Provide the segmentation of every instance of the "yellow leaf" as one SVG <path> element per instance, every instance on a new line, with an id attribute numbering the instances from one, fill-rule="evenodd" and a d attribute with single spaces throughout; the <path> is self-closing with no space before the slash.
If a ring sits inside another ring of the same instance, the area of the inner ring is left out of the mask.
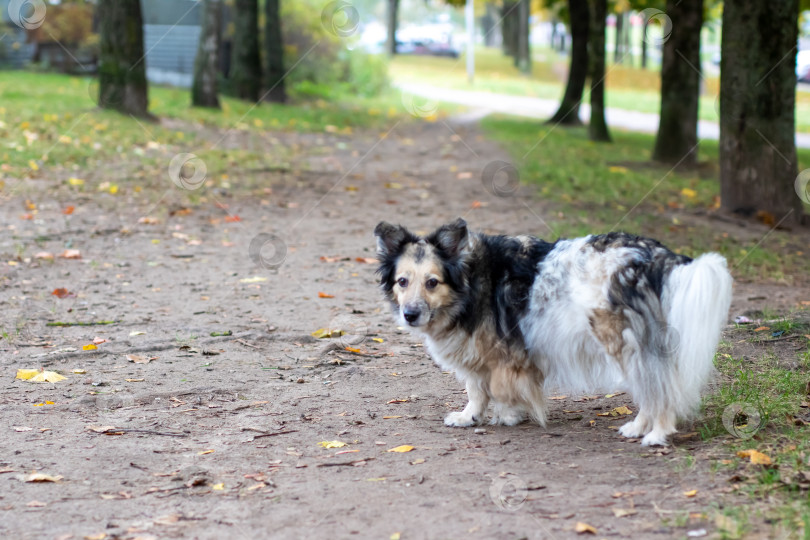
<path id="1" fill-rule="evenodd" d="M 72 177 L 68 179 L 68 183 L 73 186 L 79 186 L 84 185 L 85 181 L 84 180 L 79 178 Z"/>
<path id="2" fill-rule="evenodd" d="M 208 450 L 200 451 L 199 450 L 198 455 L 204 455 L 212 453 L 216 452 L 215 451 L 214 449 L 210 449 Z"/>
<path id="3" fill-rule="evenodd" d="M 696 496 L 698 492 L 697 488 L 692 490 L 683 492 L 683 495 L 688 498 L 691 498 Z"/>
<path id="4" fill-rule="evenodd" d="M 36 382 L 48 382 L 55 383 L 66 379 L 67 378 L 55 372 L 51 371 L 43 371 L 30 378 L 31 381 Z"/>
<path id="5" fill-rule="evenodd" d="M 681 190 L 681 194 L 689 198 L 693 198 L 697 196 L 697 192 L 695 190 L 688 188 L 684 188 Z"/>
<path id="6" fill-rule="evenodd" d="M 618 166 L 609 166 L 609 171 L 613 173 L 617 173 L 624 174 L 628 172 L 628 170 L 626 167 Z"/>
<path id="7" fill-rule="evenodd" d="M 400 540 L 401 536 L 401 533 L 399 532 L 394 532 L 396 533 L 391 534 L 389 538 L 389 540 Z"/>
<path id="8" fill-rule="evenodd" d="M 212 486 L 212 490 L 217 491 L 224 490 L 225 488 L 224 483 L 218 483 L 213 485 Z"/>
<path id="9" fill-rule="evenodd" d="M 383 419 L 395 419 L 402 418 L 402 416 L 383 416 Z"/>
<path id="10" fill-rule="evenodd" d="M 614 408 L 612 412 L 614 412 L 620 415 L 628 415 L 633 414 L 633 411 L 628 408 L 629 407 L 623 406 L 619 406 L 621 407 Z"/>
<path id="11" fill-rule="evenodd" d="M 91 343 L 83 346 L 82 349 L 86 351 L 91 350 L 96 350 L 97 348 L 97 346 L 95 344 Z"/>
<path id="12" fill-rule="evenodd" d="M 323 441 L 318 443 L 317 445 L 327 449 L 336 448 L 340 448 L 345 447 L 347 443 L 337 440 L 331 441 Z"/>
<path id="13" fill-rule="evenodd" d="M 26 380 L 31 379 L 39 373 L 39 370 L 35 369 L 17 369 L 16 379 Z"/>
<path id="14" fill-rule="evenodd" d="M 381 338 L 371 338 L 371 340 L 379 343 L 383 343 L 385 341 Z"/>
<path id="15" fill-rule="evenodd" d="M 420 458 L 410 462 L 412 465 L 416 465 L 420 464 L 425 463 L 426 460 L 422 458 Z"/>
<path id="16" fill-rule="evenodd" d="M 259 276 L 255 276 L 253 277 L 240 279 L 240 283 L 255 283 L 267 281 L 268 278 Z"/>
<path id="17" fill-rule="evenodd" d="M 312 336 L 320 339 L 324 338 L 328 338 L 339 337 L 345 334 L 346 332 L 342 330 L 338 329 L 333 329 L 321 328 L 311 333 Z"/>
<path id="18" fill-rule="evenodd" d="M 394 452 L 401 453 L 413 451 L 415 447 L 414 447 L 410 445 L 402 445 L 397 447 L 387 450 L 387 452 Z"/>
<path id="19" fill-rule="evenodd" d="M 30 159 L 28 164 L 30 169 L 34 171 L 38 171 L 39 170 L 39 166 L 38 165 L 35 161 L 31 160 Z"/>
<path id="20" fill-rule="evenodd" d="M 583 522 L 577 522 L 575 525 L 575 531 L 580 534 L 586 533 L 591 534 L 596 534 L 597 532 L 596 528 L 590 525 Z"/>
<path id="21" fill-rule="evenodd" d="M 64 478 L 60 475 L 54 476 L 42 473 L 33 473 L 24 477 L 24 482 L 32 482 L 36 483 L 41 482 L 58 482 Z"/>
<path id="22" fill-rule="evenodd" d="M 770 465 L 772 462 L 771 458 L 767 455 L 756 450 L 751 449 L 751 450 L 738 451 L 737 454 L 738 457 L 749 457 L 751 463 L 756 464 L 766 465 Z"/>

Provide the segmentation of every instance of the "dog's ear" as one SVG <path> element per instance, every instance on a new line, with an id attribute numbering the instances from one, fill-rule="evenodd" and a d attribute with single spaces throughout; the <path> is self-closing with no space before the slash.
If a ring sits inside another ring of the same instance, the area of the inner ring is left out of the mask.
<path id="1" fill-rule="evenodd" d="M 374 234 L 376 238 L 377 246 L 377 255 L 381 258 L 397 253 L 405 242 L 412 238 L 412 234 L 408 232 L 405 228 L 399 225 L 393 225 L 387 222 L 381 222 L 374 228 Z"/>
<path id="2" fill-rule="evenodd" d="M 469 243 L 469 237 L 466 220 L 459 218 L 452 222 L 442 226 L 433 233 L 428 239 L 429 242 L 435 245 L 450 256 L 455 256 L 460 255 L 468 251 Z"/>

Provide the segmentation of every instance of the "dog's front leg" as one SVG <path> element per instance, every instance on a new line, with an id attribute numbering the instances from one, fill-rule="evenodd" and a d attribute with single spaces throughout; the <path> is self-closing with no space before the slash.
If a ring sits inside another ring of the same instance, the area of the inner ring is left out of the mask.
<path id="1" fill-rule="evenodd" d="M 446 416 L 444 421 L 447 426 L 462 427 L 467 427 L 475 425 L 479 425 L 485 422 L 485 412 L 489 401 L 489 397 L 483 386 L 483 381 L 478 380 L 468 379 L 466 382 L 466 389 L 468 397 L 468 402 L 463 411 L 450 413 Z"/>

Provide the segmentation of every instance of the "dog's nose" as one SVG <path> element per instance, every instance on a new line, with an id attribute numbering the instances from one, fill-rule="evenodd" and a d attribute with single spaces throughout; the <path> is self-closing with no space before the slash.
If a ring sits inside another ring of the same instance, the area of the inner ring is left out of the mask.
<path id="1" fill-rule="evenodd" d="M 403 316 L 406 321 L 410 323 L 415 322 L 419 317 L 421 313 L 419 309 L 408 309 L 406 308 L 403 313 Z"/>

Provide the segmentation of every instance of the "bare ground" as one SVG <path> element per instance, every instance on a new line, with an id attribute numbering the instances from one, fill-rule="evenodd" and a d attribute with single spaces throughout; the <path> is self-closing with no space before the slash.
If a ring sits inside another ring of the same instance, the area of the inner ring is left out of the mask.
<path id="1" fill-rule="evenodd" d="M 51 178 L 30 179 L 2 212 L 2 319 L 9 336 L 0 342 L 4 386 L 0 387 L 0 537 L 9 538 L 256 538 L 559 538 L 574 538 L 577 521 L 595 527 L 598 537 L 667 538 L 714 527 L 703 512 L 739 502 L 724 476 L 712 474 L 709 457 L 723 456 L 722 443 L 703 443 L 686 425 L 671 449 L 647 449 L 616 434 L 624 418 L 596 416 L 622 405 L 633 407 L 628 396 L 554 396 L 549 426 L 486 427 L 484 432 L 443 427 L 442 416 L 465 405 L 461 384 L 433 364 L 418 341 L 396 327 L 380 302 L 373 265 L 356 259 L 374 257 L 371 230 L 383 218 L 426 231 L 461 214 L 476 228 L 491 232 L 548 234 L 541 218 L 545 206 L 527 193 L 497 198 L 480 182 L 481 170 L 491 160 L 508 158 L 468 124 L 397 125 L 387 136 L 288 135 L 261 136 L 233 133 L 222 144 L 230 147 L 266 145 L 268 153 L 287 157 L 291 170 L 243 171 L 235 163 L 229 187 L 203 187 L 192 201 L 166 178 L 145 178 L 145 191 L 80 197 Z M 763 307 L 786 309 L 809 297 L 805 288 L 738 283 L 732 314 Z M 137 163 L 84 172 L 88 185 L 139 175 Z M 68 379 L 54 384 L 14 380 L 17 368 L 56 369 Z M 350 329 L 341 339 L 315 339 L 310 333 L 330 326 Z M 37 202 L 34 220 L 19 220 L 25 198 Z M 33 471 L 62 477 L 59 482 L 25 482 Z M 115 324 L 94 326 L 48 326 L 48 322 L 84 323 L 114 320 Z M 82 259 L 58 258 L 66 248 L 81 250 Z M 55 261 L 32 258 L 41 250 L 56 253 Z M 324 449 L 317 443 L 338 440 L 346 446 Z M 97 337 L 108 340 L 93 350 L 82 350 Z M 199 131 L 203 140 L 217 140 L 222 133 Z M 685 455 L 696 457 L 694 467 L 681 467 Z M 50 292 L 65 287 L 71 295 L 61 299 Z M 410 452 L 388 452 L 401 444 L 415 447 Z M 68 203 L 77 207 L 71 216 L 62 213 Z"/>

